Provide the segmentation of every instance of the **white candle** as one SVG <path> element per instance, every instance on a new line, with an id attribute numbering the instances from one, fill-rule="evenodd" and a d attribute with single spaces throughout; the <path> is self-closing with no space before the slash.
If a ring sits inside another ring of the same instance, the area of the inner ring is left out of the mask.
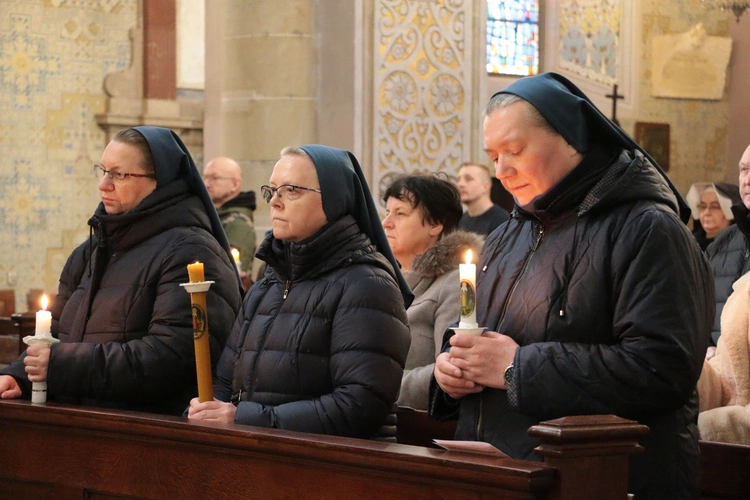
<path id="1" fill-rule="evenodd" d="M 240 253 L 238 249 L 236 248 L 231 248 L 231 253 L 233 257 L 238 273 L 242 272 L 241 271 L 241 264 Z"/>
<path id="2" fill-rule="evenodd" d="M 466 256 L 466 264 L 459 264 L 460 282 L 461 318 L 459 328 L 477 328 L 476 315 L 476 268 L 475 264 L 471 263 L 472 257 L 472 251 L 468 250 Z"/>
<path id="3" fill-rule="evenodd" d="M 52 322 L 51 312 L 46 310 L 48 303 L 47 294 L 43 295 L 41 300 L 42 306 L 42 310 L 40 310 L 36 313 L 35 336 L 38 337 L 49 337 L 51 332 L 51 320 Z"/>

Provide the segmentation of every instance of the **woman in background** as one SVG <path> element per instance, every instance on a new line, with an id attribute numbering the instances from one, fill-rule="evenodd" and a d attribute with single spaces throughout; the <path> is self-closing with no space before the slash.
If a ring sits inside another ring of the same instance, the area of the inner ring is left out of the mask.
<path id="1" fill-rule="evenodd" d="M 427 410 L 429 386 L 436 356 L 440 353 L 444 333 L 450 325 L 457 322 L 460 316 L 459 279 L 459 264 L 465 261 L 467 250 L 473 251 L 472 261 L 476 262 L 481 251 L 482 237 L 474 233 L 457 230 L 462 211 L 459 192 L 452 183 L 431 175 L 406 175 L 396 179 L 382 197 L 386 205 L 386 215 L 383 226 L 392 250 L 415 296 L 414 301 L 407 310 L 412 339 L 402 381 L 398 404 L 422 410 Z"/>
<path id="2" fill-rule="evenodd" d="M 741 202 L 740 192 L 738 186 L 728 183 L 694 183 L 687 194 L 686 199 L 690 207 L 694 223 L 693 234 L 704 252 L 719 233 L 734 223 L 734 216 L 730 207 Z"/>

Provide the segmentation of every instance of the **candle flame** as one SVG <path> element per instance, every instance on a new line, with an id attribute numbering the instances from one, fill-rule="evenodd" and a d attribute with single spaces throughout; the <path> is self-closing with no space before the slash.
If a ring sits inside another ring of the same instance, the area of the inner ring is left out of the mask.
<path id="1" fill-rule="evenodd" d="M 41 301 L 42 310 L 46 310 L 48 305 L 48 299 L 46 295 L 47 294 L 43 294 Z"/>
<path id="2" fill-rule="evenodd" d="M 467 264 L 471 264 L 472 262 L 472 252 L 471 250 L 467 250 L 465 263 Z"/>
<path id="3" fill-rule="evenodd" d="M 235 262 L 239 261 L 240 259 L 240 253 L 238 249 L 236 248 L 231 248 L 231 253 Z"/>

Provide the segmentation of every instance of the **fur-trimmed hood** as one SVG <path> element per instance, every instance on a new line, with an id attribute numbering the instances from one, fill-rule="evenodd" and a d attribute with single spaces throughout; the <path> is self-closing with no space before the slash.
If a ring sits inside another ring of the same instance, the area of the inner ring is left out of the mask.
<path id="1" fill-rule="evenodd" d="M 461 230 L 456 230 L 443 236 L 423 254 L 416 257 L 412 264 L 410 272 L 424 276 L 440 276 L 452 270 L 457 269 L 459 264 L 464 262 L 466 250 L 471 249 L 474 255 L 473 261 L 477 262 L 484 240 L 482 236 L 478 234 Z"/>

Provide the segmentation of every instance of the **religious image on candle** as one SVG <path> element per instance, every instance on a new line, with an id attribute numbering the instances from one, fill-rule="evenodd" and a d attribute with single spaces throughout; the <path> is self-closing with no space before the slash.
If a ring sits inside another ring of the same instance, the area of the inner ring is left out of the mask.
<path id="1" fill-rule="evenodd" d="M 460 328 L 475 328 L 478 326 L 476 320 L 476 266 L 472 262 L 472 251 L 468 250 L 466 256 L 466 264 L 459 264 L 460 282 L 460 309 L 461 313 Z"/>
<path id="2" fill-rule="evenodd" d="M 187 266 L 189 278 L 189 284 L 182 284 L 190 294 L 193 323 L 193 330 L 195 350 L 199 400 L 203 402 L 213 400 L 210 348 L 207 314 L 206 293 L 212 281 L 206 283 L 203 263 L 197 262 Z"/>

